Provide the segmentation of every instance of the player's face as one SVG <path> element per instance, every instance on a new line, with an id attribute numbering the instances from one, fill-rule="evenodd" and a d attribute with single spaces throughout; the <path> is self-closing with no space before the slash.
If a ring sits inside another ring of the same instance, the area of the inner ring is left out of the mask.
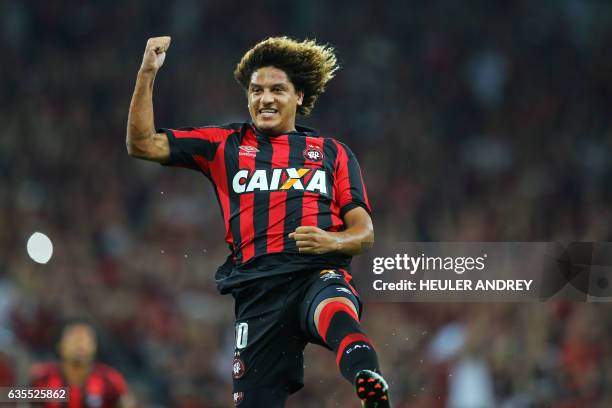
<path id="1" fill-rule="evenodd" d="M 66 327 L 63 332 L 59 345 L 59 352 L 62 359 L 66 361 L 78 363 L 87 363 L 93 360 L 97 347 L 95 335 L 92 328 L 85 324 L 77 324 Z"/>
<path id="2" fill-rule="evenodd" d="M 256 127 L 261 131 L 267 134 L 276 135 L 295 130 L 295 120 L 297 107 L 301 105 L 303 101 L 303 92 L 296 92 L 295 88 L 284 71 L 274 67 L 263 67 L 253 72 L 248 90 L 248 104 L 251 117 Z"/>

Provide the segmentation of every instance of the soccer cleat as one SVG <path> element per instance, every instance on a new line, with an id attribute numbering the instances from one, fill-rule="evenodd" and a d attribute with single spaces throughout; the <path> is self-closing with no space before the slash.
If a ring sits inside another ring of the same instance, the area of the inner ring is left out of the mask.
<path id="1" fill-rule="evenodd" d="M 390 405 L 388 395 L 388 385 L 382 376 L 375 371 L 367 370 L 360 370 L 355 377 L 355 386 L 358 397 L 361 399 L 363 408 L 390 408 Z"/>

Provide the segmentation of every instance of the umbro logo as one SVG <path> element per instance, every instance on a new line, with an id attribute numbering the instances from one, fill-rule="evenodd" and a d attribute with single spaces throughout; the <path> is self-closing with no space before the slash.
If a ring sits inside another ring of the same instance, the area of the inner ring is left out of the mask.
<path id="1" fill-rule="evenodd" d="M 239 150 L 240 148 L 239 156 L 243 156 L 254 157 L 257 152 L 259 152 L 259 149 L 253 146 L 247 145 L 243 145 L 239 146 Z"/>

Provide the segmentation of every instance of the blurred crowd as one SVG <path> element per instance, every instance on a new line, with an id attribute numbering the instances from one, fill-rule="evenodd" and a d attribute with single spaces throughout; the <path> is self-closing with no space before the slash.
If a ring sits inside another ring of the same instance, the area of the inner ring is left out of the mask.
<path id="1" fill-rule="evenodd" d="M 215 293 L 213 273 L 226 256 L 221 218 L 212 188 L 200 174 L 129 159 L 124 144 L 128 105 L 147 37 L 171 34 L 172 45 L 154 86 L 156 125 L 174 127 L 225 123 L 249 119 L 244 94 L 231 76 L 235 64 L 252 44 L 273 34 L 315 38 L 335 45 L 343 68 L 317 104 L 312 116 L 300 121 L 348 144 L 359 158 L 372 204 L 377 239 L 396 241 L 611 241 L 612 191 L 612 3 L 593 0 L 527 1 L 471 1 L 301 2 L 163 1 L 85 2 L 26 0 L 0 3 L 0 37 L 3 62 L 0 66 L 0 302 L 0 384 L 26 384 L 31 363 L 54 358 L 54 331 L 63 317 L 84 313 L 97 323 L 101 337 L 100 359 L 122 371 L 141 407 L 214 408 L 231 406 L 231 362 L 234 339 L 232 298 Z M 612 310 L 608 303 L 470 304 L 367 304 L 364 317 L 365 327 L 378 349 L 396 407 L 503 408 L 544 407 L 612 407 Z M 330 352 L 310 345 L 306 352 L 306 388 L 290 398 L 290 408 L 355 407 L 352 387 L 339 376 Z M 25 240 L 36 230 L 51 237 L 55 252 L 48 265 L 33 264 L 25 252 Z"/>

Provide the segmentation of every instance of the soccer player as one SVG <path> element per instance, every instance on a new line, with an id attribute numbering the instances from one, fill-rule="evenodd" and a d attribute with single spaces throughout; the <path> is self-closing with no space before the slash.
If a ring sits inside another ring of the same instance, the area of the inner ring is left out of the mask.
<path id="1" fill-rule="evenodd" d="M 35 364 L 31 370 L 31 383 L 34 388 L 68 388 L 69 402 L 48 402 L 44 406 L 50 408 L 65 406 L 72 408 L 90 407 L 107 408 L 130 408 L 135 406 L 133 399 L 129 393 L 123 376 L 116 370 L 109 366 L 95 361 L 97 342 L 94 328 L 86 320 L 76 319 L 64 323 L 58 345 L 58 351 L 61 361 Z"/>
<path id="2" fill-rule="evenodd" d="M 224 221 L 231 254 L 214 276 L 221 294 L 231 293 L 235 299 L 236 325 L 236 344 L 233 363 L 234 404 L 243 407 L 283 407 L 288 396 L 303 387 L 303 350 L 309 341 L 333 350 L 341 374 L 353 384 L 364 407 L 389 407 L 388 386 L 380 373 L 376 354 L 371 342 L 360 327 L 361 304 L 348 272 L 351 257 L 373 242 L 373 229 L 368 201 L 357 160 L 349 148 L 333 138 L 321 136 L 314 130 L 296 125 L 296 114 L 308 115 L 338 68 L 333 48 L 307 40 L 299 42 L 285 37 L 269 38 L 257 44 L 244 55 L 235 70 L 234 77 L 246 92 L 251 122 L 207 127 L 156 130 L 154 125 L 152 95 L 154 79 L 165 58 L 171 37 L 148 39 L 130 107 L 127 128 L 127 149 L 131 156 L 172 166 L 181 166 L 201 172 L 213 183 Z"/>

